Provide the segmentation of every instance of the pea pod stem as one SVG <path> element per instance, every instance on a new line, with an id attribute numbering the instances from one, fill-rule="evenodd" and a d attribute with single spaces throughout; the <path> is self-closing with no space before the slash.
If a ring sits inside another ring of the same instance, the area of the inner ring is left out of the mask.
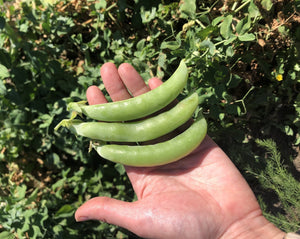
<path id="1" fill-rule="evenodd" d="M 81 102 L 73 102 L 68 105 L 68 109 L 75 111 L 79 114 L 83 114 L 95 120 L 106 121 L 112 122 L 115 121 L 126 121 L 138 119 L 149 115 L 165 107 L 177 97 L 183 89 L 186 83 L 188 75 L 188 70 L 183 59 L 176 70 L 168 80 L 158 87 L 146 93 L 136 97 L 121 101 L 106 103 L 107 104 L 87 105 Z"/>
<path id="2" fill-rule="evenodd" d="M 142 167 L 146 167 L 163 165 L 169 163 L 174 162 L 186 156 L 194 150 L 203 140 L 206 134 L 207 130 L 207 125 L 206 121 L 202 115 L 187 129 L 182 133 L 171 139 L 167 141 L 151 145 L 140 145 L 136 146 L 122 145 L 117 145 L 115 144 L 99 146 L 95 145 L 93 146 L 94 148 L 100 156 L 108 160 L 130 166 Z"/>
<path id="3" fill-rule="evenodd" d="M 182 100 L 175 106 L 169 110 L 152 117 L 134 122 L 117 123 L 111 122 L 83 122 L 80 120 L 64 120 L 60 125 L 67 127 L 75 134 L 90 138 L 90 139 L 106 141 L 129 142 L 142 142 L 155 139 L 174 130 L 183 124 L 191 118 L 198 105 L 199 98 L 197 93 L 193 93 L 193 94 Z"/>

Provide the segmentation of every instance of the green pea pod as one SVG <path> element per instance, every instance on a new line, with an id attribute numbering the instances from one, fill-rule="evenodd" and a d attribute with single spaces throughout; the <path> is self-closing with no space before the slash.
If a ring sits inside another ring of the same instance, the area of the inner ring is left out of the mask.
<path id="1" fill-rule="evenodd" d="M 180 64 L 176 70 L 170 78 L 158 87 L 144 94 L 126 100 L 114 102 L 103 104 L 91 105 L 87 105 L 83 102 L 75 102 L 69 103 L 68 108 L 70 110 L 76 111 L 79 114 L 83 114 L 93 119 L 103 121 L 127 121 L 141 118 L 149 115 L 161 109 L 166 106 L 176 98 L 180 93 L 183 89 L 186 83 L 188 75 L 188 71 L 185 62 L 182 60 Z"/>
<path id="2" fill-rule="evenodd" d="M 119 145 L 113 144 L 111 145 L 93 146 L 94 148 L 100 156 L 108 160 L 126 165 L 140 167 L 146 167 L 163 165 L 169 163 L 174 162 L 186 156 L 194 150 L 203 140 L 206 134 L 207 130 L 207 125 L 206 121 L 202 115 L 186 130 L 182 133 L 171 139 L 163 142 L 151 145 L 139 145 L 135 146 L 123 145 Z"/>
<path id="3" fill-rule="evenodd" d="M 191 118 L 198 105 L 198 94 L 194 93 L 180 102 L 175 106 L 169 110 L 147 119 L 134 122 L 119 123 L 105 122 L 83 122 L 79 120 L 63 120 L 60 124 L 67 127 L 75 134 L 97 140 L 107 141 L 130 142 L 142 142 L 154 139 L 166 134 L 172 131 L 183 124 Z"/>

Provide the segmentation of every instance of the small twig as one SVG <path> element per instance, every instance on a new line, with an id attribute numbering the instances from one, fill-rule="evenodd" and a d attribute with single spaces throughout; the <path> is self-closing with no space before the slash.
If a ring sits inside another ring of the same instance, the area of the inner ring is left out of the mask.
<path id="1" fill-rule="evenodd" d="M 245 103 L 244 102 L 249 93 L 253 90 L 254 90 L 255 87 L 253 85 L 243 97 L 242 99 L 234 101 L 234 103 L 242 102 L 241 103 L 242 105 L 244 110 L 243 114 L 246 114 L 247 113 L 247 109 Z"/>

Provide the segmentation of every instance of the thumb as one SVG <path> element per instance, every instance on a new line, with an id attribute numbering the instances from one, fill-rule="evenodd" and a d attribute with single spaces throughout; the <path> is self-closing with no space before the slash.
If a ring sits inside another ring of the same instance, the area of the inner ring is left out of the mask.
<path id="1" fill-rule="evenodd" d="M 75 214 L 75 220 L 78 222 L 89 220 L 98 220 L 119 226 L 127 229 L 133 232 L 137 230 L 137 225 L 141 220 L 140 208 L 137 202 L 126 202 L 114 199 L 107 197 L 96 197 L 91 199 L 78 208 Z"/>

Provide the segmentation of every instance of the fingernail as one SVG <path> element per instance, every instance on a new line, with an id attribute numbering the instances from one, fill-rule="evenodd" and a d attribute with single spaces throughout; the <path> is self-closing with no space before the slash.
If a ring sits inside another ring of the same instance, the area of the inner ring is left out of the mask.
<path id="1" fill-rule="evenodd" d="M 77 221 L 75 222 L 80 222 L 90 220 L 89 217 L 85 216 L 81 216 L 75 219 Z"/>

